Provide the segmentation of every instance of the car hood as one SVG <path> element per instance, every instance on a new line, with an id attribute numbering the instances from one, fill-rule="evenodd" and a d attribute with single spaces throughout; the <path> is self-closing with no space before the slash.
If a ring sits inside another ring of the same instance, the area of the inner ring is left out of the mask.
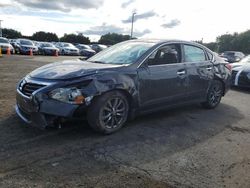
<path id="1" fill-rule="evenodd" d="M 78 60 L 74 60 L 72 61 L 66 61 L 49 64 L 41 67 L 35 70 L 28 75 L 31 77 L 41 79 L 63 80 L 67 79 L 71 79 L 79 77 L 87 76 L 89 75 L 98 73 L 101 70 L 108 69 L 108 70 L 120 67 L 125 65 L 100 64 L 102 63 L 93 63 L 85 61 Z"/>
<path id="2" fill-rule="evenodd" d="M 10 44 L 6 43 L 0 43 L 0 46 L 3 47 L 12 47 Z"/>
<path id="3" fill-rule="evenodd" d="M 238 71 L 242 70 L 248 72 L 250 72 L 250 63 L 235 63 L 232 67 L 232 69 Z"/>
<path id="4" fill-rule="evenodd" d="M 43 49 L 48 50 L 59 50 L 57 48 L 53 47 L 43 47 Z"/>
<path id="5" fill-rule="evenodd" d="M 95 51 L 91 49 L 82 49 L 79 51 L 91 52 L 91 53 L 95 53 Z"/>
<path id="6" fill-rule="evenodd" d="M 77 50 L 78 52 L 78 48 L 69 47 L 65 47 L 62 49 L 69 50 Z"/>
<path id="7" fill-rule="evenodd" d="M 38 48 L 36 46 L 30 45 L 21 45 L 21 47 L 32 48 Z"/>

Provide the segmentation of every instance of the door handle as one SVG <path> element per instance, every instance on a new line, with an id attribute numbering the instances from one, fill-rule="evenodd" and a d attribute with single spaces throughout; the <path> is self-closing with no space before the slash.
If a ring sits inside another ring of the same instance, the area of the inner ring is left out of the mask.
<path id="1" fill-rule="evenodd" d="M 212 69 L 212 67 L 207 67 L 207 69 L 206 67 L 207 71 L 211 71 Z"/>
<path id="2" fill-rule="evenodd" d="M 184 70 L 182 71 L 178 71 L 177 74 L 178 75 L 180 76 L 185 74 L 187 72 Z"/>

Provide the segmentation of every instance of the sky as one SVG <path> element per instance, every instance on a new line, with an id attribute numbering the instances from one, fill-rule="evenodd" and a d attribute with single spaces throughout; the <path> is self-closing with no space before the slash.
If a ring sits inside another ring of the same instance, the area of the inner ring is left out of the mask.
<path id="1" fill-rule="evenodd" d="M 217 36 L 228 33 L 243 32 L 250 29 L 249 13 L 250 5 L 250 0 L 239 0 L 235 1 L 221 0 L 154 0 L 152 1 L 142 0 L 52 0 L 0 0 L 0 20 L 3 20 L 1 24 L 3 28 L 10 28 L 20 31 L 24 35 L 31 35 L 35 32 L 40 31 L 51 32 L 55 33 L 60 37 L 67 33 L 82 33 L 93 41 L 98 41 L 101 35 L 114 32 L 117 33 L 130 35 L 132 14 L 135 13 L 134 28 L 134 37 L 141 38 L 154 38 L 171 39 L 194 40 L 203 40 L 203 42 L 211 42 L 215 41 Z"/>

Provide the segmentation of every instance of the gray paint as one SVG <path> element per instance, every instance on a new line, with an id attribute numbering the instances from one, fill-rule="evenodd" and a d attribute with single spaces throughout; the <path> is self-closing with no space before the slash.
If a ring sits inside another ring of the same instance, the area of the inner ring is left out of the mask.
<path id="1" fill-rule="evenodd" d="M 163 45 L 174 43 L 181 44 L 187 44 L 197 46 L 211 53 L 211 51 L 199 44 L 175 40 L 169 41 L 150 40 L 155 43 L 155 45 L 144 54 L 141 57 L 138 61 L 131 65 L 123 65 L 101 64 L 84 61 L 68 61 L 60 63 L 49 64 L 32 72 L 25 78 L 29 82 L 43 82 L 46 86 L 33 94 L 31 98 L 20 96 L 20 92 L 17 93 L 17 102 L 30 104 L 27 108 L 32 109 L 33 105 L 38 111 L 33 113 L 40 115 L 38 119 L 46 119 L 47 122 L 45 126 L 49 125 L 48 118 L 48 114 L 54 118 L 61 117 L 69 118 L 75 116 L 76 112 L 82 111 L 86 111 L 91 101 L 86 105 L 75 105 L 63 103 L 49 98 L 48 93 L 54 89 L 62 87 L 78 86 L 85 97 L 86 96 L 93 98 L 100 95 L 105 92 L 118 89 L 126 93 L 131 102 L 131 117 L 138 113 L 143 113 L 158 109 L 187 103 L 188 102 L 203 102 L 206 98 L 207 91 L 213 79 L 219 80 L 224 84 L 225 92 L 229 89 L 231 72 L 225 68 L 224 63 L 220 58 L 214 57 L 211 61 L 207 61 L 195 63 L 188 63 L 182 58 L 182 63 L 148 66 L 146 60 L 148 56 Z M 185 72 L 179 76 L 178 72 Z"/>

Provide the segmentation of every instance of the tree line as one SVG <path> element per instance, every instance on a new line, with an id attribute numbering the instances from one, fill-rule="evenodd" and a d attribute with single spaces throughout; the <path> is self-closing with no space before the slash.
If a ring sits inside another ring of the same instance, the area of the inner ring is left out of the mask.
<path id="1" fill-rule="evenodd" d="M 11 39 L 21 38 L 25 38 L 37 41 L 52 42 L 66 42 L 73 43 L 90 44 L 91 42 L 89 38 L 90 37 L 85 37 L 84 35 L 80 33 L 76 34 L 63 34 L 65 35 L 59 38 L 56 33 L 46 32 L 43 31 L 35 32 L 32 36 L 28 36 L 22 35 L 22 33 L 18 31 L 11 29 L 4 28 L 2 31 L 3 37 L 5 37 Z M 114 33 L 107 33 L 109 34 L 102 35 L 98 43 L 109 45 L 111 45 L 130 39 L 130 37 L 129 35 L 125 35 Z"/>
<path id="2" fill-rule="evenodd" d="M 226 34 L 219 36 L 216 38 L 216 42 L 204 43 L 203 44 L 213 51 L 220 53 L 224 51 L 234 50 L 237 51 L 241 51 L 246 54 L 250 54 L 250 30 L 240 33 Z M 91 42 L 89 38 L 80 33 L 78 34 L 63 34 L 65 35 L 59 38 L 55 33 L 53 33 L 41 31 L 35 33 L 31 36 L 24 36 L 18 31 L 12 29 L 8 29 L 6 28 L 2 30 L 3 36 L 7 38 L 22 38 L 22 37 L 37 41 L 58 42 L 58 41 L 65 42 L 75 43 L 90 44 Z M 109 34 L 102 35 L 98 43 L 109 45 L 111 45 L 115 44 L 119 42 L 125 41 L 130 39 L 130 35 L 125 35 L 114 33 L 107 33 Z M 196 41 L 201 43 L 203 42 L 201 41 Z"/>
<path id="3" fill-rule="evenodd" d="M 250 30 L 247 30 L 247 31 L 239 33 L 228 34 L 224 34 L 216 38 L 216 42 L 206 43 L 202 43 L 206 46 L 213 51 L 220 53 L 224 51 L 240 51 L 246 54 L 250 54 Z"/>

